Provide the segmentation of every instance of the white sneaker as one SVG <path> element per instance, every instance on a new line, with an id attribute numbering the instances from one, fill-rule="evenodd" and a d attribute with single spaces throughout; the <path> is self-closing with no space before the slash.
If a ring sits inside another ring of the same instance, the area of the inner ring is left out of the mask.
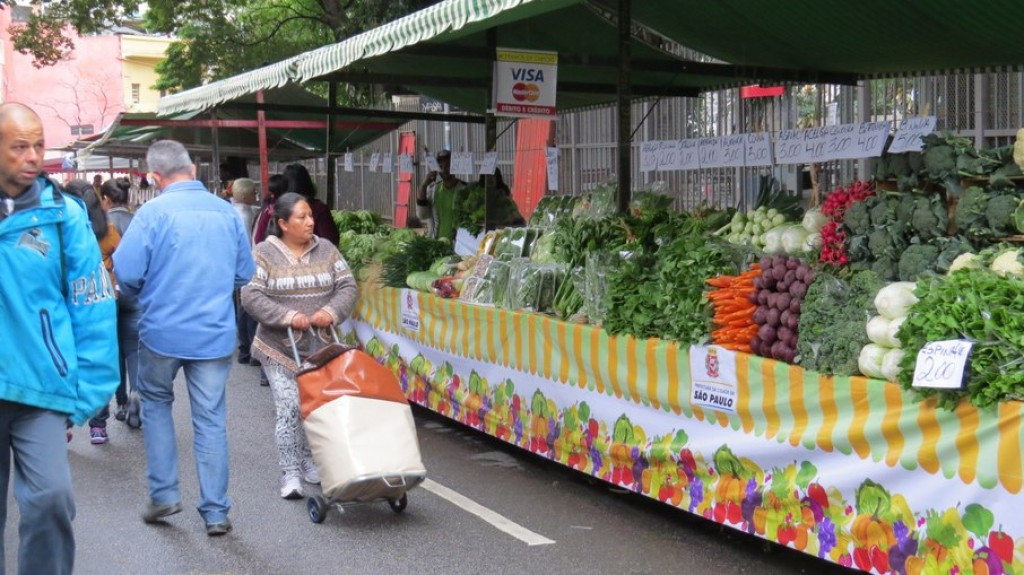
<path id="1" fill-rule="evenodd" d="M 317 467 L 312 459 L 303 459 L 300 463 L 300 468 L 303 480 L 310 484 L 320 484 L 321 481 Z"/>
<path id="2" fill-rule="evenodd" d="M 281 486 L 280 493 L 282 498 L 291 500 L 304 498 L 304 494 L 299 476 L 289 475 L 283 475 L 280 482 Z"/>

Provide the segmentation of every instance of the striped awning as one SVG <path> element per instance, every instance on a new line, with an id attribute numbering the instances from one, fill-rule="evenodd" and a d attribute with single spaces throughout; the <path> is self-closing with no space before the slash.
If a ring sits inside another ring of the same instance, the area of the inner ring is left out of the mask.
<path id="1" fill-rule="evenodd" d="M 161 98 L 158 109 L 159 116 L 188 111 L 200 111 L 260 90 L 279 87 L 291 82 L 301 83 L 329 72 L 342 69 L 357 61 L 388 53 L 438 36 L 444 33 L 456 33 L 474 24 L 490 20 L 500 15 L 507 21 L 528 17 L 576 3 L 579 0 L 446 0 L 432 6 L 340 42 L 301 54 L 277 63 L 193 89 Z"/>

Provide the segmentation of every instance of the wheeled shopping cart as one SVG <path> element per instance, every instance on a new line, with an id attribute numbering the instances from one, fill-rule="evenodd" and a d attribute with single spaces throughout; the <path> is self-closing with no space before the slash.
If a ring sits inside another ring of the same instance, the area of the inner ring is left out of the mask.
<path id="1" fill-rule="evenodd" d="M 323 522 L 331 508 L 353 504 L 386 501 L 396 513 L 403 511 L 408 501 L 407 492 L 425 479 L 426 471 L 421 459 L 412 411 L 394 374 L 361 350 L 340 344 L 335 333 L 335 343 L 328 345 L 301 362 L 293 333 L 289 330 L 294 355 L 300 370 L 297 375 L 301 415 L 311 451 L 320 474 L 322 494 L 307 498 L 308 517 L 315 523 Z"/>

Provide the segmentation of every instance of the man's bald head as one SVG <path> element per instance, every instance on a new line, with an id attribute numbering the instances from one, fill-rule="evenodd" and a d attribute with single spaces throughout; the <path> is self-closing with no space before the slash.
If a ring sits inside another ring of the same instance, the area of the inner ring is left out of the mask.
<path id="1" fill-rule="evenodd" d="M 35 179 L 42 172 L 45 150 L 42 121 L 36 112 L 26 105 L 18 103 L 0 103 L 0 189 L 10 197 L 17 197 L 30 187 Z"/>

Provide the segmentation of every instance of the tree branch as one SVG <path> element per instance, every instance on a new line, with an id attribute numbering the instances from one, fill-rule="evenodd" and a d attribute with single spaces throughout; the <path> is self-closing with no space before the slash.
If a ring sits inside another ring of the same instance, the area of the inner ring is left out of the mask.
<path id="1" fill-rule="evenodd" d="M 303 16 L 293 16 L 280 21 L 276 25 L 270 33 L 264 37 L 258 40 L 250 42 L 246 42 L 238 40 L 232 42 L 230 44 L 248 47 L 257 46 L 267 41 L 276 36 L 276 35 L 287 22 L 299 20 L 310 20 L 322 25 L 326 24 L 321 19 L 310 16 Z"/>

